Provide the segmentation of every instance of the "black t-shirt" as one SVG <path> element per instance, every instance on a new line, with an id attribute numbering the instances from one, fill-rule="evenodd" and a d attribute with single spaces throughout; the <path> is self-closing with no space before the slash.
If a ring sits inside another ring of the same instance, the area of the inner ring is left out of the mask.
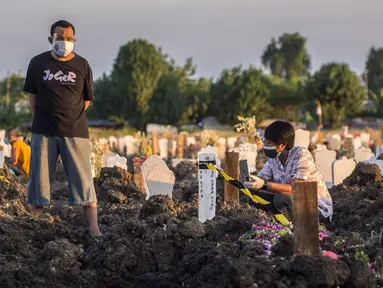
<path id="1" fill-rule="evenodd" d="M 35 116 L 33 120 L 32 131 L 33 133 L 51 136 L 89 138 L 88 123 L 85 111 L 85 101 L 90 101 L 94 99 L 93 90 L 93 77 L 92 72 L 87 60 L 78 55 L 68 61 L 61 61 L 54 59 L 50 51 L 36 56 L 30 62 L 27 73 L 24 86 L 24 91 L 36 95 Z"/>

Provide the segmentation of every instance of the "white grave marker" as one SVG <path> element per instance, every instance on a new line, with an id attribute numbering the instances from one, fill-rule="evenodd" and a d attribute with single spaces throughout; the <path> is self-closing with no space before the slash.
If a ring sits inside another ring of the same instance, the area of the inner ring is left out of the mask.
<path id="1" fill-rule="evenodd" d="M 244 144 L 240 144 L 239 147 L 234 149 L 233 151 L 239 153 L 239 160 L 247 160 L 248 167 L 248 171 L 251 173 L 257 171 L 256 167 L 257 149 L 257 145 L 255 144 L 246 143 Z"/>
<path id="2" fill-rule="evenodd" d="M 111 136 L 108 138 L 110 149 L 115 150 L 117 150 L 119 146 L 118 141 L 118 139 L 116 137 L 112 136 Z"/>
<path id="3" fill-rule="evenodd" d="M 301 147 L 308 149 L 308 148 L 310 144 L 310 132 L 305 130 L 299 129 L 298 128 L 295 132 L 295 137 L 294 146 Z"/>
<path id="4" fill-rule="evenodd" d="M 115 156 L 116 154 L 110 151 L 106 152 L 102 155 L 102 167 L 109 167 L 108 164 L 108 158 L 112 156 Z"/>
<path id="5" fill-rule="evenodd" d="M 229 149 L 231 149 L 235 148 L 235 145 L 238 139 L 237 137 L 229 137 L 227 140 L 227 145 Z"/>
<path id="6" fill-rule="evenodd" d="M 356 166 L 355 160 L 351 159 L 347 159 L 346 157 L 342 157 L 338 160 L 334 161 L 332 165 L 333 181 L 333 185 L 338 185 L 342 183 L 344 179 L 351 175 Z"/>
<path id="7" fill-rule="evenodd" d="M 331 150 L 336 151 L 340 151 L 341 149 L 341 136 L 339 134 L 335 134 L 333 135 L 332 135 L 329 141 L 328 145 L 328 149 Z"/>
<path id="8" fill-rule="evenodd" d="M 361 137 L 355 137 L 354 140 L 354 144 L 353 142 L 354 147 L 354 151 L 358 151 L 357 150 L 362 147 L 362 142 Z"/>
<path id="9" fill-rule="evenodd" d="M 110 156 L 107 158 L 107 167 L 108 167 L 112 168 L 116 166 L 117 167 L 127 170 L 127 159 L 124 157 L 120 157 L 119 155 L 115 154 Z"/>
<path id="10" fill-rule="evenodd" d="M 186 143 L 189 148 L 190 145 L 194 145 L 196 144 L 196 140 L 194 136 L 190 136 L 186 138 Z"/>
<path id="11" fill-rule="evenodd" d="M 172 198 L 172 194 L 173 188 L 175 181 L 175 177 L 172 171 L 168 167 L 164 161 L 157 155 L 152 155 L 145 160 L 142 165 L 141 169 L 144 177 L 145 187 L 147 194 L 147 200 L 150 196 L 159 195 L 166 195 Z"/>
<path id="12" fill-rule="evenodd" d="M 136 146 L 136 139 L 132 136 L 128 135 L 130 136 L 125 136 L 124 139 L 125 139 L 126 153 L 128 156 L 131 155 L 137 154 L 138 150 Z"/>
<path id="13" fill-rule="evenodd" d="M 212 170 L 204 169 L 199 165 L 203 164 L 207 164 L 216 165 L 217 157 L 217 153 L 216 148 L 208 146 L 208 147 L 202 149 L 198 154 L 198 158 L 199 170 L 198 174 L 199 188 L 199 203 L 198 218 L 203 224 L 206 220 L 210 220 L 215 217 L 216 207 L 216 184 L 217 170 Z"/>
<path id="14" fill-rule="evenodd" d="M 218 149 L 218 158 L 221 159 L 225 159 L 226 145 L 226 138 L 219 138 Z"/>
<path id="15" fill-rule="evenodd" d="M 355 151 L 355 158 L 354 156 L 356 163 L 357 163 L 369 160 L 373 157 L 374 157 L 374 155 L 371 150 L 370 148 L 360 147 L 359 149 Z"/>
<path id="16" fill-rule="evenodd" d="M 159 139 L 159 146 L 160 158 L 167 159 L 168 157 L 168 139 L 162 138 L 163 139 Z"/>
<path id="17" fill-rule="evenodd" d="M 4 139 L 6 134 L 6 131 L 4 130 L 0 130 L 0 140 Z"/>
<path id="18" fill-rule="evenodd" d="M 315 152 L 315 161 L 318 168 L 321 173 L 326 184 L 326 186 L 331 187 L 333 179 L 332 178 L 332 165 L 333 163 L 336 159 L 336 151 L 326 150 L 328 149 L 324 149 Z"/>
<path id="19" fill-rule="evenodd" d="M 4 161 L 5 161 L 4 156 L 4 152 L 2 148 L 4 148 L 0 146 L 0 169 L 4 168 L 3 167 Z"/>
<path id="20" fill-rule="evenodd" d="M 120 154 L 124 153 L 125 147 L 125 139 L 124 137 L 120 137 L 119 139 L 118 137 L 118 143 L 119 153 L 122 153 Z"/>
<path id="21" fill-rule="evenodd" d="M 369 144 L 371 136 L 370 133 L 361 133 L 360 139 L 361 137 L 362 146 L 367 147 L 369 147 Z"/>

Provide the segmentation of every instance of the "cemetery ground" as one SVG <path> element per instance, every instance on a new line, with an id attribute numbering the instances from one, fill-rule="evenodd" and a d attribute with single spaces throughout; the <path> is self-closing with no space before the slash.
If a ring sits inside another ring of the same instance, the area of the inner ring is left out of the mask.
<path id="1" fill-rule="evenodd" d="M 245 203 L 237 204 L 223 202 L 223 179 L 217 178 L 217 207 L 216 217 L 203 223 L 198 220 L 198 196 L 197 167 L 193 163 L 183 162 L 172 168 L 176 179 L 172 199 L 167 196 L 153 196 L 146 200 L 146 193 L 136 187 L 131 174 L 121 168 L 103 168 L 99 178 L 94 181 L 99 201 L 99 223 L 104 236 L 98 239 L 90 238 L 81 209 L 67 207 L 67 186 L 66 177 L 62 166 L 58 166 L 52 195 L 55 205 L 47 209 L 39 219 L 31 217 L 24 203 L 27 187 L 15 182 L 3 171 L 9 182 L 0 181 L 0 287 L 382 287 L 383 260 L 382 239 L 383 213 L 383 193 L 381 172 L 377 166 L 361 163 L 344 182 L 330 190 L 334 201 L 334 212 L 333 223 L 320 231 L 321 250 L 334 251 L 339 257 L 339 261 L 327 257 L 293 256 L 293 239 L 289 227 L 282 227 L 273 221 L 271 217 Z"/>

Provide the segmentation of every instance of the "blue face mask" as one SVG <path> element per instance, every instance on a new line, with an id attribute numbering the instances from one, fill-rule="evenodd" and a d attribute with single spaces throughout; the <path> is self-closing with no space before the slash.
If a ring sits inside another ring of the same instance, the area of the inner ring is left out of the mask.
<path id="1" fill-rule="evenodd" d="M 9 145 L 9 143 L 8 138 L 4 138 L 4 143 L 5 145 Z"/>

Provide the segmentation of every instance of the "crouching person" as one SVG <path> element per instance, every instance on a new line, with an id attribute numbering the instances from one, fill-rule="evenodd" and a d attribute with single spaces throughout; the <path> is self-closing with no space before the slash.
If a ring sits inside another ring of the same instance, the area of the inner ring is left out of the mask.
<path id="1" fill-rule="evenodd" d="M 255 194 L 274 204 L 274 207 L 282 211 L 286 209 L 291 211 L 292 199 L 292 182 L 296 180 L 314 181 L 318 183 L 318 200 L 319 218 L 321 222 L 325 222 L 331 221 L 333 210 L 332 200 L 322 176 L 317 167 L 311 154 L 307 149 L 300 147 L 294 147 L 295 132 L 293 127 L 290 123 L 283 121 L 275 121 L 269 126 L 265 130 L 263 141 L 263 149 L 268 159 L 264 167 L 257 176 L 251 176 L 250 182 L 246 182 L 245 185 L 248 189 L 256 190 Z"/>

